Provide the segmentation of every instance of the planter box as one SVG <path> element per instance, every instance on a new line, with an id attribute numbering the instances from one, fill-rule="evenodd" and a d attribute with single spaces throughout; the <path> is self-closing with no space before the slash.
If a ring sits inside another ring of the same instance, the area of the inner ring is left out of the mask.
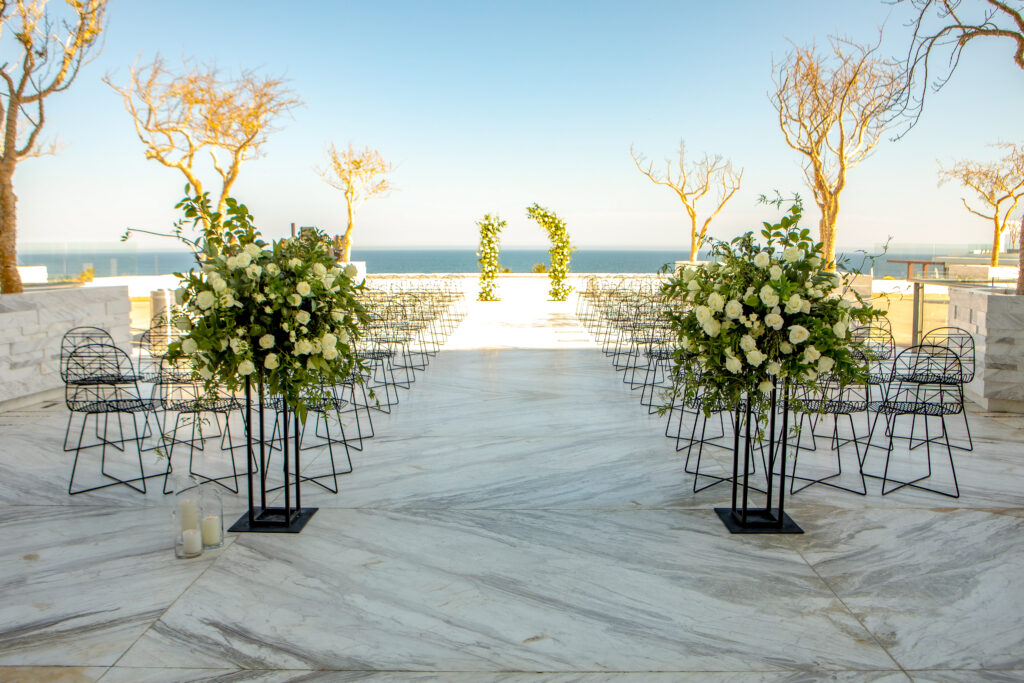
<path id="1" fill-rule="evenodd" d="M 130 349 L 129 323 L 130 303 L 127 287 L 88 288 L 74 287 L 52 291 L 30 292 L 0 296 L 0 409 L 13 408 L 45 398 L 56 397 L 64 385 L 59 373 L 60 343 L 65 332 L 75 326 L 94 326 L 108 330 L 117 344 L 126 350 Z"/>
<path id="2" fill-rule="evenodd" d="M 988 411 L 1020 413 L 1024 415 L 1024 296 L 991 293 L 987 291 L 951 288 L 949 296 L 948 324 L 965 329 L 974 336 L 976 347 L 976 373 L 974 381 L 965 388 L 966 395 Z"/>

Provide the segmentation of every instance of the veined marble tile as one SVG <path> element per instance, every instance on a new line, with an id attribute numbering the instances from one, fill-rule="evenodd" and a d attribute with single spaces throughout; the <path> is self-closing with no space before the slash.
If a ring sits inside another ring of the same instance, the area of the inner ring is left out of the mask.
<path id="1" fill-rule="evenodd" d="M 718 519 L 700 512 L 637 511 L 624 513 L 472 511 L 373 512 L 362 510 L 321 510 L 300 537 L 249 535 L 241 539 L 120 659 L 119 666 L 173 665 L 188 656 L 195 666 L 211 667 L 477 671 L 720 671 L 790 669 L 885 670 L 894 664 L 795 553 L 755 538 L 735 539 L 723 535 Z"/>
<path id="2" fill-rule="evenodd" d="M 1024 518 L 1017 511 L 946 509 L 882 509 L 867 505 L 858 510 L 841 510 L 802 518 L 807 534 L 789 541 L 891 654 L 907 669 L 1024 669 L 1024 630 L 1020 625 L 1020 615 L 1024 613 L 1024 594 L 1018 575 L 1024 559 Z"/>
<path id="3" fill-rule="evenodd" d="M 66 666 L 62 667 L 52 666 L 48 667 L 40 666 L 0 666 L 0 679 L 6 683 L 92 683 L 99 680 L 108 669 L 105 667 Z"/>
<path id="4" fill-rule="evenodd" d="M 110 666 L 224 551 L 210 551 L 193 560 L 174 559 L 169 512 L 159 508 L 5 507 L 0 522 L 0 574 L 4 599 L 0 604 L 0 665 L 87 666 Z"/>

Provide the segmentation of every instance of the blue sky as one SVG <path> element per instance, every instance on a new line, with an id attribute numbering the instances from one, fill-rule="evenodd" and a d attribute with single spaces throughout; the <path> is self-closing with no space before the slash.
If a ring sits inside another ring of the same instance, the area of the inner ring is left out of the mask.
<path id="1" fill-rule="evenodd" d="M 678 198 L 640 175 L 628 155 L 631 143 L 655 161 L 674 154 L 681 137 L 692 154 L 722 153 L 745 171 L 742 189 L 713 224 L 712 233 L 725 238 L 756 227 L 771 211 L 755 203 L 759 193 L 799 190 L 812 205 L 800 171 L 800 156 L 785 145 L 768 101 L 772 61 L 782 59 L 791 41 L 824 43 L 836 31 L 859 41 L 872 41 L 885 22 L 887 53 L 906 51 L 906 9 L 870 0 L 691 2 L 300 2 L 176 1 L 113 0 L 103 52 L 83 70 L 72 89 L 51 99 L 46 132 L 63 146 L 58 156 L 26 160 L 14 176 L 19 200 L 19 242 L 68 241 L 113 242 L 128 225 L 157 231 L 171 226 L 185 180 L 181 174 L 146 159 L 118 96 L 99 80 L 105 73 L 121 84 L 138 56 L 214 60 L 225 71 L 249 68 L 284 76 L 306 104 L 280 122 L 261 158 L 246 162 L 232 194 L 249 206 L 267 237 L 282 236 L 292 221 L 336 233 L 344 230 L 344 201 L 312 169 L 323 164 L 327 142 L 374 146 L 396 165 L 393 194 L 364 204 L 357 217 L 356 247 L 476 246 L 475 220 L 490 211 L 507 219 L 506 246 L 543 246 L 544 234 L 525 218 L 525 206 L 537 202 L 560 213 L 579 247 L 688 247 L 688 231 Z M 1024 100 L 1024 74 L 1013 66 L 1008 43 L 971 44 L 952 83 L 931 98 L 920 125 L 899 143 L 882 142 L 873 156 L 851 171 L 839 218 L 839 243 L 869 246 L 893 234 L 899 242 L 986 243 L 989 226 L 961 208 L 959 187 L 936 188 L 937 159 L 992 156 L 988 143 L 1018 139 Z M 816 226 L 817 212 L 809 205 L 805 224 Z"/>

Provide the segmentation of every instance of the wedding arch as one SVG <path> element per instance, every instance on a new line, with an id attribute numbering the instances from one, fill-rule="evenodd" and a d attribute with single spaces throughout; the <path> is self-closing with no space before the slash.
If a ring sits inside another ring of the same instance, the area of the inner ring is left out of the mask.
<path id="1" fill-rule="evenodd" d="M 555 213 L 535 203 L 527 209 L 527 216 L 547 231 L 551 243 L 549 276 L 551 281 L 550 295 L 554 301 L 566 301 L 573 288 L 566 283 L 571 259 L 571 254 L 574 249 L 571 245 L 565 222 L 560 219 Z"/>

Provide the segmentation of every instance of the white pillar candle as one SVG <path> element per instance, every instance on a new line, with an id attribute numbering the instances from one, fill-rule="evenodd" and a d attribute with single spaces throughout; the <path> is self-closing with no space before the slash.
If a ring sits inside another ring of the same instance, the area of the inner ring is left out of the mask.
<path id="1" fill-rule="evenodd" d="M 203 518 L 201 526 L 202 540 L 204 546 L 218 546 L 221 542 L 221 519 L 219 515 L 208 515 Z"/>
<path id="2" fill-rule="evenodd" d="M 181 528 L 183 532 L 190 529 L 199 529 L 198 508 L 197 500 L 190 498 L 185 498 L 179 501 L 179 515 L 181 523 Z"/>
<path id="3" fill-rule="evenodd" d="M 189 529 L 182 532 L 183 550 L 186 555 L 193 555 L 202 552 L 202 538 L 200 532 L 196 529 Z"/>

